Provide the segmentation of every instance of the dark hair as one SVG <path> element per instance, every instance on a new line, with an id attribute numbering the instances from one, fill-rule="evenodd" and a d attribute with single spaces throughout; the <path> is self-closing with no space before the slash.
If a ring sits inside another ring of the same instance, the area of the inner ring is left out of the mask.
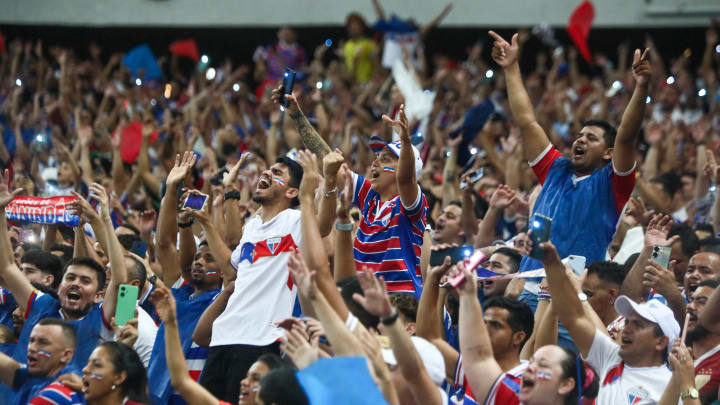
<path id="1" fill-rule="evenodd" d="M 564 347 L 557 346 L 566 354 L 560 364 L 562 371 L 561 379 L 570 378 L 575 379 L 575 385 L 564 401 L 564 405 L 575 405 L 579 404 L 578 397 L 578 389 L 582 387 L 582 397 L 589 399 L 593 399 L 598 396 L 599 386 L 598 376 L 592 368 L 575 353 Z M 580 381 L 577 380 L 580 375 Z"/>
<path id="2" fill-rule="evenodd" d="M 716 289 L 720 284 L 717 280 L 711 279 L 707 279 L 709 280 L 700 281 L 702 282 L 698 283 L 698 287 L 708 287 L 714 289 Z"/>
<path id="3" fill-rule="evenodd" d="M 62 263 L 59 257 L 47 252 L 43 251 L 32 250 L 24 253 L 21 259 L 21 263 L 27 263 L 35 266 L 44 274 L 53 276 L 52 288 L 56 288 L 59 284 L 62 276 Z"/>
<path id="4" fill-rule="evenodd" d="M 71 258 L 73 257 L 74 251 L 73 247 L 71 246 L 66 245 L 62 244 L 55 244 L 50 247 L 50 252 L 53 252 L 57 251 L 62 252 L 62 257 L 60 257 L 61 260 L 63 265 Z"/>
<path id="5" fill-rule="evenodd" d="M 640 253 L 634 253 L 628 257 L 623 265 L 623 266 L 625 270 L 625 274 L 627 274 L 633 266 L 639 257 Z"/>
<path id="6" fill-rule="evenodd" d="M 104 268 L 98 262 L 91 258 L 87 257 L 75 257 L 68 261 L 65 266 L 63 270 L 63 276 L 67 271 L 70 266 L 82 266 L 87 267 L 95 271 L 97 277 L 98 283 L 98 292 L 104 288 L 106 280 L 106 273 Z"/>
<path id="7" fill-rule="evenodd" d="M 531 335 L 534 327 L 534 316 L 532 311 L 526 303 L 510 298 L 502 296 L 490 298 L 484 302 L 483 309 L 485 311 L 493 307 L 504 308 L 508 313 L 507 321 L 513 333 L 520 332 L 525 332 L 525 337 L 518 350 L 520 351 Z"/>
<path id="8" fill-rule="evenodd" d="M 129 223 L 124 223 L 120 225 L 118 225 L 118 229 L 120 227 L 122 227 L 126 228 L 132 231 L 135 235 L 139 237 L 141 233 L 139 229 L 131 224 Z"/>
<path id="9" fill-rule="evenodd" d="M 510 273 L 516 273 L 519 269 L 520 263 L 522 259 L 522 255 L 516 250 L 511 248 L 505 247 L 500 247 L 492 253 L 498 253 L 508 257 L 509 261 Z"/>
<path id="10" fill-rule="evenodd" d="M 614 147 L 614 144 L 617 132 L 616 128 L 608 122 L 603 120 L 594 119 L 590 119 L 583 122 L 581 124 L 582 127 L 590 126 L 594 126 L 599 127 L 603 130 L 603 136 L 606 148 Z"/>
<path id="11" fill-rule="evenodd" d="M 681 243 L 683 253 L 689 258 L 695 254 L 699 249 L 699 240 L 695 234 L 693 228 L 686 224 L 673 224 L 669 232 L 668 237 L 678 235 Z"/>
<path id="12" fill-rule="evenodd" d="M 288 366 L 288 363 L 281 358 L 281 357 L 274 353 L 265 353 L 259 357 L 256 361 L 261 362 L 267 366 L 270 370 L 285 366 Z"/>
<path id="13" fill-rule="evenodd" d="M 146 371 L 143 364 L 138 355 L 133 349 L 124 344 L 112 341 L 108 341 L 97 346 L 108 350 L 112 362 L 117 372 L 126 372 L 126 378 L 119 386 L 123 394 L 130 400 L 143 403 L 149 403 L 148 392 L 148 381 Z"/>
<path id="14" fill-rule="evenodd" d="M 42 245 L 36 243 L 22 242 L 23 250 L 24 252 L 37 251 L 42 251 Z"/>
<path id="15" fill-rule="evenodd" d="M 306 405 L 309 403 L 306 395 L 295 374 L 295 370 L 288 367 L 281 367 L 269 371 L 262 379 L 260 383 L 260 390 L 259 395 L 264 404 L 287 405 Z"/>
<path id="16" fill-rule="evenodd" d="M 587 266 L 588 271 L 587 275 L 596 274 L 600 281 L 612 283 L 618 287 L 622 286 L 624 280 L 627 274 L 627 270 L 625 266 L 611 261 L 596 261 Z"/>
<path id="17" fill-rule="evenodd" d="M 703 231 L 710 232 L 713 236 L 715 233 L 714 228 L 712 224 L 708 223 L 699 223 L 695 225 L 695 231 Z"/>
<path id="18" fill-rule="evenodd" d="M 405 318 L 412 322 L 416 322 L 417 316 L 418 304 L 418 300 L 414 295 L 408 294 L 394 294 L 390 296 L 390 301 Z"/>
<path id="19" fill-rule="evenodd" d="M 352 21 L 356 21 L 358 23 L 362 26 L 363 33 L 367 33 L 368 27 L 366 22 L 362 15 L 357 12 L 353 12 L 349 14 L 348 14 L 345 21 L 345 27 L 347 27 Z"/>
<path id="20" fill-rule="evenodd" d="M 447 206 L 454 206 L 452 205 L 462 208 L 462 202 L 458 200 L 452 200 L 454 201 L 450 201 Z"/>
<path id="21" fill-rule="evenodd" d="M 719 238 L 713 236 L 705 238 L 699 240 L 699 246 L 701 252 L 709 252 L 714 253 L 720 255 L 720 238 Z"/>
<path id="22" fill-rule="evenodd" d="M 141 240 L 138 236 L 134 235 L 127 234 L 117 235 L 118 240 L 122 246 L 126 251 L 130 251 L 133 245 L 133 243 Z"/>
<path id="23" fill-rule="evenodd" d="M 290 177 L 289 186 L 295 188 L 299 188 L 303 175 L 303 167 L 294 160 L 288 157 L 282 156 L 277 158 L 276 162 L 285 165 L 288 169 L 289 175 Z M 296 196 L 291 202 L 291 207 L 299 206 L 299 200 Z"/>
<path id="24" fill-rule="evenodd" d="M 64 240 L 69 241 L 74 241 L 74 228 L 69 226 L 59 225 L 58 227 L 58 231 L 62 236 Z M 65 246 L 67 245 L 63 245 L 61 246 Z"/>
<path id="25" fill-rule="evenodd" d="M 55 325 L 60 327 L 62 331 L 65 342 L 67 347 L 71 348 L 75 348 L 77 344 L 77 334 L 75 329 L 72 325 L 65 321 L 61 319 L 55 318 L 43 318 L 36 324 L 41 326 Z"/>
<path id="26" fill-rule="evenodd" d="M 679 175 L 673 172 L 668 172 L 660 175 L 650 180 L 651 182 L 660 184 L 662 187 L 664 192 L 672 198 L 678 190 L 679 191 L 682 187 L 681 179 Z"/>
<path id="27" fill-rule="evenodd" d="M 138 259 L 134 256 L 129 254 L 123 256 L 127 259 L 131 259 L 134 264 L 131 268 L 128 268 L 127 277 L 128 282 L 135 280 L 139 280 L 139 290 L 141 291 L 144 289 L 147 277 L 147 271 L 143 263 Z"/>
<path id="28" fill-rule="evenodd" d="M 348 309 L 360 322 L 365 328 L 377 328 L 379 321 L 379 317 L 371 314 L 367 311 L 353 299 L 353 294 L 356 293 L 364 295 L 358 279 L 356 276 L 351 276 L 338 281 L 337 285 L 340 289 L 341 295 Z"/>

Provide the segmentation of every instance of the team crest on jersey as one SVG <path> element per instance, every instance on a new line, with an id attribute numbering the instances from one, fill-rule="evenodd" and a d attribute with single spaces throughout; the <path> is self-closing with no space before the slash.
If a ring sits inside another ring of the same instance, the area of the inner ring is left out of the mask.
<path id="1" fill-rule="evenodd" d="M 637 404 L 649 396 L 649 392 L 641 387 L 637 387 L 632 389 L 627 392 L 628 404 L 633 405 Z"/>
<path id="2" fill-rule="evenodd" d="M 274 255 L 276 251 L 282 240 L 282 238 L 280 237 L 273 237 L 275 238 L 270 238 L 266 239 L 266 243 L 270 252 L 270 253 Z"/>
<path id="3" fill-rule="evenodd" d="M 255 254 L 254 250 L 255 246 L 253 243 L 247 242 L 243 244 L 238 262 L 241 262 L 246 259 L 251 263 L 253 263 Z"/>

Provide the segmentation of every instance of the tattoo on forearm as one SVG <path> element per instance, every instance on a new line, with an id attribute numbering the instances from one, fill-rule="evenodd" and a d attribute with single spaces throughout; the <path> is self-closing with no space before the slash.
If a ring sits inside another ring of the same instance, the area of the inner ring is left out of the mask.
<path id="1" fill-rule="evenodd" d="M 318 159 L 322 159 L 325 155 L 331 151 L 329 147 L 312 126 L 302 112 L 299 111 L 294 113 L 289 114 L 290 117 L 294 122 L 302 140 L 304 145 L 314 153 L 317 155 Z"/>

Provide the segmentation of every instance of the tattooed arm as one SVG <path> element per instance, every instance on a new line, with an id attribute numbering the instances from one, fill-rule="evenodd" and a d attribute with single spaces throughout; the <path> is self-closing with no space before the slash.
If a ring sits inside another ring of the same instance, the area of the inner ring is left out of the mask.
<path id="1" fill-rule="evenodd" d="M 300 109 L 297 99 L 294 95 L 284 95 L 281 86 L 273 90 L 272 100 L 278 105 L 282 97 L 286 97 L 290 103 L 286 109 L 290 118 L 294 123 L 306 148 L 315 154 L 320 162 L 326 154 L 331 153 L 331 149 L 314 128 Z"/>

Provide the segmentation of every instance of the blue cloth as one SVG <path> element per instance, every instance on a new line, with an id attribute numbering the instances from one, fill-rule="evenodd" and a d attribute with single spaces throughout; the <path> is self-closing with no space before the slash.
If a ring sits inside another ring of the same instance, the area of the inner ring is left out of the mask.
<path id="1" fill-rule="evenodd" d="M 21 405 L 25 405 L 41 390 L 51 383 L 60 376 L 66 374 L 71 374 L 82 375 L 79 368 L 69 365 L 55 375 L 46 377 L 34 377 L 30 376 L 28 369 L 24 367 L 17 369 L 14 376 L 12 389 L 15 391 L 15 399 L 14 404 Z"/>
<path id="2" fill-rule="evenodd" d="M 367 360 L 363 357 L 338 357 L 329 359 L 322 358 L 296 374 L 298 381 L 303 388 L 310 404 L 315 405 L 334 405 L 340 403 L 348 405 L 373 404 L 382 405 L 387 403 L 380 391 L 373 381 L 367 367 Z"/>
<path id="3" fill-rule="evenodd" d="M 132 49 L 123 57 L 123 63 L 130 71 L 133 77 L 138 78 L 140 69 L 144 71 L 143 80 L 161 79 L 164 76 L 151 49 L 148 44 L 143 44 Z"/>
<path id="4" fill-rule="evenodd" d="M 102 310 L 102 302 L 94 305 L 88 313 L 81 320 L 67 322 L 75 328 L 78 339 L 76 349 L 72 360 L 69 365 L 81 369 L 86 366 L 91 353 L 100 342 L 103 328 L 111 332 L 111 328 L 104 322 Z M 26 312 L 27 316 L 16 347 L 13 359 L 22 364 L 27 364 L 27 350 L 30 334 L 33 328 L 42 318 L 55 318 L 62 319 L 60 312 L 60 301 L 47 294 L 39 294 L 35 290 L 30 299 L 30 305 Z"/>
<path id="5" fill-rule="evenodd" d="M 219 293 L 219 289 L 205 292 L 193 297 L 194 289 L 189 283 L 172 291 L 176 301 L 179 332 L 184 354 L 187 360 L 192 344 L 192 335 L 199 319 L 207 307 L 212 303 Z M 165 329 L 163 323 L 158 330 L 152 354 L 147 368 L 150 396 L 154 405 L 167 404 L 173 392 L 170 382 L 170 377 L 167 367 L 165 352 Z"/>
<path id="6" fill-rule="evenodd" d="M 385 32 L 410 33 L 417 32 L 418 28 L 414 25 L 406 21 L 401 19 L 396 15 L 392 14 L 390 20 L 379 19 L 373 26 L 374 30 Z"/>
<path id="7" fill-rule="evenodd" d="M 12 312 L 17 308 L 17 304 L 11 292 L 8 290 L 0 288 L 0 324 L 5 326 L 12 330 L 13 330 L 13 325 Z"/>

